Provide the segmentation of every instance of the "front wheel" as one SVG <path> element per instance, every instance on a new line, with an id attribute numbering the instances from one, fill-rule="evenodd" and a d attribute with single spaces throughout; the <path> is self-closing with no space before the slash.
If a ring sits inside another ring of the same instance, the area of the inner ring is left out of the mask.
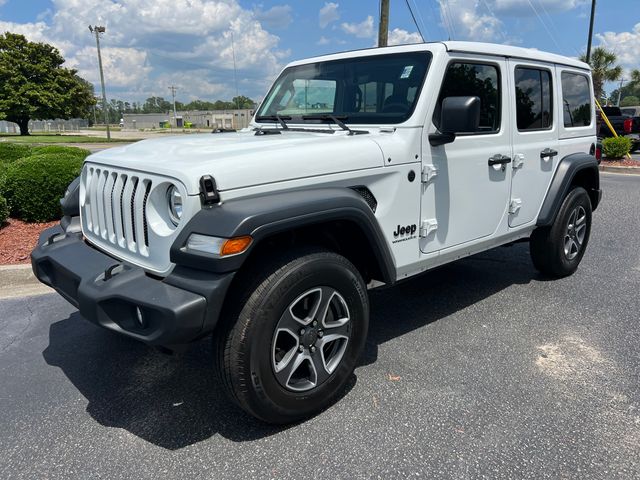
<path id="1" fill-rule="evenodd" d="M 531 257 L 535 267 L 541 272 L 549 276 L 559 278 L 573 274 L 577 268 L 585 252 L 590 235 L 592 216 L 591 202 L 585 189 L 581 187 L 576 187 L 566 196 L 551 227 L 542 227 L 535 230 L 530 239 L 530 249 Z"/>
<path id="2" fill-rule="evenodd" d="M 308 417 L 329 405 L 343 389 L 353 371 L 364 346 L 367 332 L 369 308 L 366 287 L 357 269 L 344 257 L 328 251 L 316 251 L 285 256 L 261 268 L 255 268 L 243 276 L 248 282 L 223 321 L 223 326 L 215 334 L 217 368 L 229 395 L 240 407 L 257 418 L 270 423 L 289 423 Z"/>

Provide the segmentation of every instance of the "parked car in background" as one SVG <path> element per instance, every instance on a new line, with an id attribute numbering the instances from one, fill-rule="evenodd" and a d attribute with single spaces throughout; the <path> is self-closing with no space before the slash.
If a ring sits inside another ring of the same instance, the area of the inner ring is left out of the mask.
<path id="1" fill-rule="evenodd" d="M 621 136 L 625 134 L 624 127 L 624 122 L 627 117 L 623 115 L 619 107 L 611 106 L 603 106 L 602 110 L 617 134 Z M 597 131 L 599 137 L 611 137 L 613 134 L 602 117 L 601 112 L 597 110 L 597 124 L 598 126 Z"/>
<path id="2" fill-rule="evenodd" d="M 629 106 L 627 107 L 620 107 L 622 114 L 627 116 L 634 117 L 640 117 L 640 106 Z"/>
<path id="3" fill-rule="evenodd" d="M 636 113 L 636 109 L 640 109 L 640 107 L 626 107 L 622 108 L 613 106 L 606 106 L 602 108 L 611 125 L 619 136 L 624 136 L 632 140 L 632 144 L 631 151 L 633 152 L 640 149 L 640 115 L 630 115 Z M 598 110 L 597 115 L 598 129 L 597 127 L 598 137 L 605 138 L 613 136 L 613 134 L 602 118 L 601 114 Z"/>

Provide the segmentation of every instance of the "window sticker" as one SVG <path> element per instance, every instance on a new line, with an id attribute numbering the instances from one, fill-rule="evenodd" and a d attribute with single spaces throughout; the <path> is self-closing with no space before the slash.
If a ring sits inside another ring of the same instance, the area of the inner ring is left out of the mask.
<path id="1" fill-rule="evenodd" d="M 413 65 L 408 65 L 410 66 L 405 66 L 401 74 L 400 79 L 405 79 L 409 78 L 413 69 Z"/>

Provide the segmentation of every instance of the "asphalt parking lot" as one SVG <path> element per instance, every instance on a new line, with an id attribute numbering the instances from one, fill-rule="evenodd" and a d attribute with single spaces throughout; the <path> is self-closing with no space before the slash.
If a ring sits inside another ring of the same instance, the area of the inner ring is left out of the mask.
<path id="1" fill-rule="evenodd" d="M 365 355 L 344 397 L 334 406 L 308 422 L 279 429 L 256 422 L 228 403 L 213 380 L 209 342 L 203 341 L 183 355 L 174 358 L 86 323 L 64 300 L 53 294 L 0 301 L 0 478 L 401 478 L 640 478 L 640 328 L 640 177 L 602 174 L 605 199 L 595 214 L 591 241 L 581 267 L 573 277 L 548 282 L 532 269 L 526 243 L 497 249 L 442 268 L 388 290 L 373 292 L 371 327 Z"/>

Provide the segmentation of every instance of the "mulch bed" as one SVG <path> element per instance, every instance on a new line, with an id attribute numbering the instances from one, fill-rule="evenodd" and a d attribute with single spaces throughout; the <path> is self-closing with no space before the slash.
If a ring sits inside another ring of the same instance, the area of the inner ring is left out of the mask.
<path id="1" fill-rule="evenodd" d="M 615 159 L 617 160 L 609 159 L 603 159 L 601 164 L 606 166 L 610 166 L 633 167 L 640 167 L 640 161 L 632 159 L 625 158 L 623 159 Z"/>
<path id="2" fill-rule="evenodd" d="M 14 219 L 9 219 L 8 222 L 0 226 L 0 265 L 28 263 L 30 260 L 30 254 L 36 244 L 41 231 L 57 224 L 57 221 L 45 223 L 28 223 Z"/>

